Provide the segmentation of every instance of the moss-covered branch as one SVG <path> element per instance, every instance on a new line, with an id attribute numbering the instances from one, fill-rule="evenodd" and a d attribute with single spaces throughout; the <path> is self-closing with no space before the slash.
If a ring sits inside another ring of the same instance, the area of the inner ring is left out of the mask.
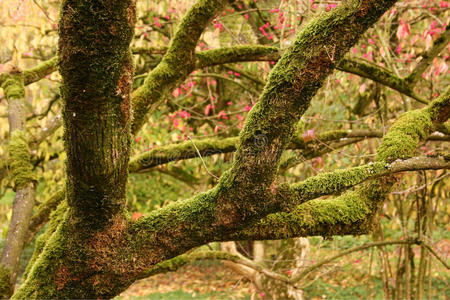
<path id="1" fill-rule="evenodd" d="M 58 57 L 54 57 L 37 65 L 36 67 L 26 70 L 23 73 L 25 86 L 30 84 L 38 81 L 57 70 L 58 61 Z"/>
<path id="2" fill-rule="evenodd" d="M 9 298 L 14 290 L 17 275 L 19 270 L 21 254 L 25 245 L 29 223 L 33 209 L 36 185 L 36 177 L 32 170 L 31 158 L 26 124 L 25 109 L 25 87 L 22 73 L 14 71 L 8 74 L 2 74 L 0 77 L 0 85 L 3 89 L 8 102 L 8 107 L 10 138 L 7 148 L 7 165 L 9 169 L 10 180 L 16 193 L 13 204 L 11 220 L 9 224 L 5 242 L 2 252 L 0 269 L 1 273 L 0 280 L 0 298 Z"/>
<path id="3" fill-rule="evenodd" d="M 227 47 L 216 49 L 208 50 L 196 53 L 197 60 L 196 67 L 198 68 L 202 68 L 210 66 L 219 65 L 230 63 L 244 62 L 249 61 L 274 61 L 278 60 L 281 56 L 279 48 L 275 47 L 271 47 L 255 45 L 239 45 L 241 46 Z"/>
<path id="4" fill-rule="evenodd" d="M 199 157 L 193 143 L 198 149 L 202 157 L 205 157 L 213 155 L 234 152 L 239 144 L 239 137 L 232 137 L 220 139 L 216 138 L 195 140 L 191 141 L 185 141 L 180 143 L 157 147 L 137 156 L 131 158 L 129 166 L 131 172 L 137 172 L 170 162 L 175 161 Z M 382 137 L 382 132 L 377 130 L 357 130 L 339 130 L 329 131 L 317 134 L 313 140 L 304 143 L 301 133 L 297 136 L 293 137 L 290 144 L 288 145 L 288 149 L 295 149 L 313 151 L 326 147 L 328 142 L 335 141 L 345 138 L 356 138 Z"/>
<path id="5" fill-rule="evenodd" d="M 63 80 L 60 91 L 63 102 L 64 137 L 67 156 L 67 199 L 73 213 L 73 218 L 87 226 L 86 222 L 90 222 L 92 227 L 105 225 L 111 218 L 122 210 L 125 204 L 125 189 L 128 166 L 130 139 L 129 131 L 132 120 L 130 97 L 133 69 L 129 47 L 134 34 L 135 12 L 135 5 L 133 0 L 119 1 L 110 0 L 99 2 L 67 0 L 62 3 L 59 31 L 59 70 Z"/>
<path id="6" fill-rule="evenodd" d="M 345 190 L 355 186 L 367 180 L 406 171 L 433 170 L 446 169 L 450 169 L 450 162 L 437 158 L 418 157 L 405 160 L 398 160 L 390 164 L 381 162 L 373 163 L 358 167 L 342 170 L 338 170 L 326 173 L 322 173 L 290 186 L 290 190 L 297 199 L 296 202 L 300 203 L 326 195 L 337 194 Z"/>
<path id="7" fill-rule="evenodd" d="M 337 69 L 350 73 L 358 75 L 375 81 L 400 92 L 422 103 L 426 104 L 429 102 L 415 93 L 412 88 L 410 84 L 405 80 L 396 76 L 396 75 L 389 71 L 381 67 L 363 60 L 357 59 L 343 59 L 337 67 Z"/>
<path id="8" fill-rule="evenodd" d="M 338 197 L 330 199 L 315 199 L 300 205 L 290 212 L 272 214 L 262 219 L 258 223 L 239 232 L 230 235 L 230 239 L 253 239 L 257 240 L 270 239 L 281 239 L 295 237 L 320 235 L 324 236 L 352 234 L 353 235 L 369 233 L 378 217 L 378 210 L 384 201 L 392 186 L 400 177 L 386 176 L 382 178 L 375 179 L 354 191 L 347 192 Z M 420 142 L 425 140 L 432 131 L 441 123 L 445 122 L 450 117 L 450 87 L 425 108 L 408 112 L 402 115 L 394 124 L 383 139 L 382 144 L 378 149 L 376 164 L 381 163 L 380 167 L 387 163 L 394 161 L 398 164 L 400 172 L 407 166 L 403 164 L 408 161 L 420 168 L 422 160 L 418 159 L 399 161 L 394 160 L 412 158 Z M 448 161 L 443 163 L 447 165 Z"/>
<path id="9" fill-rule="evenodd" d="M 201 34 L 210 22 L 226 5 L 230 4 L 234 0 L 198 0 L 183 18 L 179 25 L 176 33 L 170 44 L 167 52 L 156 68 L 151 71 L 145 80 L 143 85 L 133 92 L 132 96 L 133 112 L 134 118 L 131 132 L 135 133 L 139 130 L 145 121 L 145 116 L 152 107 L 157 107 L 165 95 L 174 88 L 194 70 L 196 62 L 195 53 L 195 48 Z"/>

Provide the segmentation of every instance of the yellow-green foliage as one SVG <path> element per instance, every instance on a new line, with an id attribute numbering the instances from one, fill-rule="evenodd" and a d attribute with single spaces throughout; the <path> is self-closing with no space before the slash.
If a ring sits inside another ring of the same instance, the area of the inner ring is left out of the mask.
<path id="1" fill-rule="evenodd" d="M 30 151 L 28 146 L 28 142 L 27 135 L 24 131 L 19 130 L 15 130 L 11 135 L 10 142 L 8 146 L 8 162 L 10 173 L 11 182 L 13 182 L 15 190 L 16 190 L 32 181 L 36 180 L 35 176 L 32 172 L 32 166 L 30 162 Z"/>

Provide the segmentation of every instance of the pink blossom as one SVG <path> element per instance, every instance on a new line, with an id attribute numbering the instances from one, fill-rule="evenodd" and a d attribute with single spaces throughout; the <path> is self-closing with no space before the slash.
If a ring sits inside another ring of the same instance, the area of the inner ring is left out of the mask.
<path id="1" fill-rule="evenodd" d="M 404 23 L 404 22 L 400 20 L 400 24 L 398 27 L 396 35 L 399 40 L 408 36 L 411 34 L 411 30 L 410 25 L 409 23 Z"/>
<path id="2" fill-rule="evenodd" d="M 228 106 L 231 106 L 232 104 L 231 100 L 230 102 L 229 100 L 227 103 Z"/>
<path id="3" fill-rule="evenodd" d="M 315 136 L 314 129 L 310 129 L 310 130 L 305 131 L 302 135 L 303 140 L 305 143 L 313 140 Z"/>
<path id="4" fill-rule="evenodd" d="M 366 89 L 366 84 L 364 83 L 360 86 L 359 93 L 363 94 Z"/>
<path id="5" fill-rule="evenodd" d="M 328 4 L 327 9 L 325 10 L 329 11 L 337 6 L 338 5 L 334 3 L 332 4 Z"/>
<path id="6" fill-rule="evenodd" d="M 176 88 L 172 93 L 172 95 L 176 98 L 183 94 L 183 92 L 180 88 Z"/>
<path id="7" fill-rule="evenodd" d="M 323 168 L 324 162 L 323 164 L 323 159 L 321 157 L 317 157 L 313 165 L 315 168 L 319 168 L 319 169 Z"/>
<path id="8" fill-rule="evenodd" d="M 251 109 L 251 106 L 247 105 L 246 104 L 245 109 L 248 113 Z"/>
<path id="9" fill-rule="evenodd" d="M 213 110 L 214 106 L 210 104 L 209 104 L 207 105 L 206 105 L 204 113 L 206 114 L 204 115 L 209 115 L 209 114 L 212 108 Z"/>
<path id="10" fill-rule="evenodd" d="M 222 118 L 223 119 L 228 119 L 230 118 L 226 115 L 225 110 L 224 112 L 223 110 L 219 112 L 217 118 L 218 116 L 218 119 Z"/>

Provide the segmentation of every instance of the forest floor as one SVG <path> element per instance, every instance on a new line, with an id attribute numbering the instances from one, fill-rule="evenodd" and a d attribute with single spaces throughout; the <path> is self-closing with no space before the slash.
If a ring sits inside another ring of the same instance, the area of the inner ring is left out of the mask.
<path id="1" fill-rule="evenodd" d="M 251 284 L 241 276 L 233 272 L 221 263 L 207 262 L 197 264 L 188 265 L 175 272 L 171 272 L 154 276 L 146 279 L 141 280 L 132 285 L 129 289 L 116 298 L 125 300 L 156 299 L 249 299 L 251 294 Z"/>

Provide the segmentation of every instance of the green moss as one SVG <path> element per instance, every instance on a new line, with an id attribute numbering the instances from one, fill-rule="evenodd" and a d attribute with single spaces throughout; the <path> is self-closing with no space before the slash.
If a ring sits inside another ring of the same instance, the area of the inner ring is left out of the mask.
<path id="1" fill-rule="evenodd" d="M 199 52 L 196 54 L 197 58 L 197 62 L 196 67 L 199 68 L 210 66 L 235 62 L 253 61 L 264 60 L 262 61 L 277 60 L 280 58 L 280 49 L 276 47 L 270 47 L 255 45 L 241 45 L 237 46 L 231 47 L 226 47 Z"/>
<path id="2" fill-rule="evenodd" d="M 427 111 L 429 114 L 434 123 L 437 124 L 445 122 L 447 122 L 443 124 L 444 127 L 449 126 L 447 121 L 450 115 L 450 86 L 448 86 L 441 94 L 438 98 L 437 98 L 427 107 Z"/>
<path id="3" fill-rule="evenodd" d="M 197 148 L 203 158 L 209 156 L 216 154 L 227 153 L 235 151 L 238 140 L 237 138 L 227 138 L 223 139 L 203 139 L 191 141 L 186 141 L 179 143 L 158 147 L 135 157 L 130 160 L 129 167 L 130 172 L 135 172 L 144 169 L 167 163 L 173 161 L 181 159 L 198 158 Z"/>
<path id="4" fill-rule="evenodd" d="M 311 177 L 299 183 L 291 185 L 291 189 L 299 196 L 299 203 L 307 200 L 316 198 L 323 195 L 338 193 L 345 189 L 352 187 L 385 170 L 385 163 L 376 163 L 354 168 L 346 170 L 338 170 L 326 173 L 321 173 L 313 177 Z"/>
<path id="5" fill-rule="evenodd" d="M 3 299 L 8 299 L 12 293 L 15 286 L 11 284 L 11 274 L 9 270 L 4 267 L 0 265 L 0 298 Z"/>
<path id="6" fill-rule="evenodd" d="M 48 226 L 44 233 L 39 236 L 36 240 L 35 247 L 33 254 L 29 262 L 23 275 L 23 278 L 26 279 L 37 259 L 42 252 L 46 244 L 52 235 L 56 230 L 59 224 L 63 219 L 68 207 L 66 201 L 62 201 L 57 207 L 51 214 L 49 220 Z"/>
<path id="7" fill-rule="evenodd" d="M 70 234 L 67 230 L 67 219 L 65 216 L 53 233 L 49 235 L 41 254 L 36 257 L 34 262 L 31 267 L 28 268 L 28 275 L 25 281 L 19 289 L 14 294 L 11 299 L 35 299 L 44 298 L 48 299 L 69 298 L 67 295 L 65 297 L 58 294 L 61 289 L 63 280 L 68 280 L 68 274 L 66 274 L 66 268 L 63 264 L 64 259 L 67 258 L 66 247 L 67 240 L 66 235 L 70 236 Z M 72 253 L 68 255 L 73 255 L 76 253 Z"/>
<path id="8" fill-rule="evenodd" d="M 52 73 L 52 72 L 56 71 L 58 62 L 58 57 L 54 57 L 50 59 L 41 63 L 32 69 L 26 70 L 23 73 L 24 80 L 24 84 L 27 85 L 32 83 L 38 81 L 43 78 L 47 75 Z"/>
<path id="9" fill-rule="evenodd" d="M 10 140 L 8 147 L 8 162 L 10 173 L 11 180 L 14 185 L 14 189 L 16 190 L 24 186 L 32 181 L 36 181 L 36 175 L 32 171 L 32 166 L 30 162 L 30 153 L 28 143 L 27 134 L 23 131 L 19 130 L 15 130 L 11 135 Z"/>
<path id="10" fill-rule="evenodd" d="M 381 146 L 378 148 L 376 160 L 379 161 L 392 161 L 396 159 L 405 159 L 413 156 L 418 146 L 419 142 L 427 137 L 432 127 L 432 120 L 429 111 L 426 109 L 421 109 L 408 112 L 399 117 L 398 119 L 383 138 Z"/>
<path id="11" fill-rule="evenodd" d="M 373 210 L 372 206 L 363 195 L 358 192 L 350 191 L 336 198 L 328 199 L 318 199 L 309 201 L 298 206 L 290 212 L 284 212 L 271 214 L 244 230 L 234 234 L 231 238 L 238 239 L 282 239 L 294 237 L 343 235 L 348 234 L 364 234 L 368 233 L 372 225 L 368 220 L 368 216 Z"/>
<path id="12" fill-rule="evenodd" d="M 135 1 L 129 0 L 119 1 L 107 0 L 103 1 L 73 0 L 62 1 L 59 29 L 59 69 L 62 77 L 61 94 L 63 100 L 64 134 L 67 157 L 67 198 L 70 207 L 77 211 L 74 215 L 90 229 L 103 227 L 111 218 L 122 210 L 125 205 L 125 194 L 129 155 L 131 114 L 130 95 L 133 69 L 129 47 L 133 34 L 135 19 Z"/>
<path id="13" fill-rule="evenodd" d="M 9 74 L 3 74 L 0 78 L 1 87 L 3 88 L 4 92 L 5 95 L 7 99 L 17 99 L 24 98 L 25 96 L 24 79 L 22 73 L 11 73 Z"/>

